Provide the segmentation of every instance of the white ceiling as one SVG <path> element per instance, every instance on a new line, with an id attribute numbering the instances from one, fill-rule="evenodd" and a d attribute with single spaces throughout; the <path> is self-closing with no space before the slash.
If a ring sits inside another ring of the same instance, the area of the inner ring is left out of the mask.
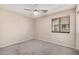
<path id="1" fill-rule="evenodd" d="M 33 4 L 0 4 L 0 8 L 6 9 L 12 11 L 23 14 L 26 16 L 33 18 L 37 18 L 43 16 L 53 13 L 54 13 L 66 10 L 74 8 L 76 6 L 73 4 L 37 4 L 39 5 L 35 8 L 40 9 L 44 9 L 48 10 L 48 12 L 44 14 L 41 13 L 37 16 L 36 16 L 32 14 L 33 12 L 28 11 L 28 12 L 23 9 L 33 9 L 33 7 L 31 7 L 35 5 Z"/>

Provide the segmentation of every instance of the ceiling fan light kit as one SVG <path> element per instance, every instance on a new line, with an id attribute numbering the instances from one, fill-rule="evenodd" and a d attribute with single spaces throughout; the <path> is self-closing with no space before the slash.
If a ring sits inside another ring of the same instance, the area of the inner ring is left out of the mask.
<path id="1" fill-rule="evenodd" d="M 33 12 L 34 15 L 38 15 L 40 13 L 36 10 L 34 11 Z"/>

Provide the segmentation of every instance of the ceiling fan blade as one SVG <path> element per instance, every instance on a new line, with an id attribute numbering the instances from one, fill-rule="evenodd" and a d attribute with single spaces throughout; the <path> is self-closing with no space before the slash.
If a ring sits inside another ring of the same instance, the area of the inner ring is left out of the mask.
<path id="1" fill-rule="evenodd" d="M 30 9 L 23 9 L 27 11 L 33 11 Z"/>
<path id="2" fill-rule="evenodd" d="M 45 13 L 49 11 L 47 10 L 39 10 Z"/>

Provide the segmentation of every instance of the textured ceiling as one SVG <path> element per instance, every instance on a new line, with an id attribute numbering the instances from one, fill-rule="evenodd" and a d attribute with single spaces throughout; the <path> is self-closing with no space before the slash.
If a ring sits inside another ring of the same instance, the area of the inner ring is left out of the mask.
<path id="1" fill-rule="evenodd" d="M 45 9 L 49 11 L 46 13 L 40 13 L 38 14 L 40 15 L 36 16 L 32 14 L 34 12 L 23 10 L 26 9 L 32 9 L 33 11 L 34 7 L 33 9 L 34 4 L 0 4 L 0 8 L 6 9 L 11 11 L 16 12 L 21 14 L 25 14 L 24 15 L 32 18 L 36 18 L 47 15 L 49 14 L 58 12 L 70 9 L 74 8 L 76 6 L 73 4 L 38 4 L 36 8 L 39 9 Z"/>

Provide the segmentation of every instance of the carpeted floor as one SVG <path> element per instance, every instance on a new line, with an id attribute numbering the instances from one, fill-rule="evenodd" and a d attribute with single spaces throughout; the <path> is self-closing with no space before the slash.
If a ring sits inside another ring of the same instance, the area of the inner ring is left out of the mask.
<path id="1" fill-rule="evenodd" d="M 79 52 L 74 49 L 61 46 L 54 44 L 53 44 L 39 40 L 31 40 L 21 43 L 9 46 L 8 47 L 0 48 L 0 55 L 78 55 L 79 53 Z"/>

